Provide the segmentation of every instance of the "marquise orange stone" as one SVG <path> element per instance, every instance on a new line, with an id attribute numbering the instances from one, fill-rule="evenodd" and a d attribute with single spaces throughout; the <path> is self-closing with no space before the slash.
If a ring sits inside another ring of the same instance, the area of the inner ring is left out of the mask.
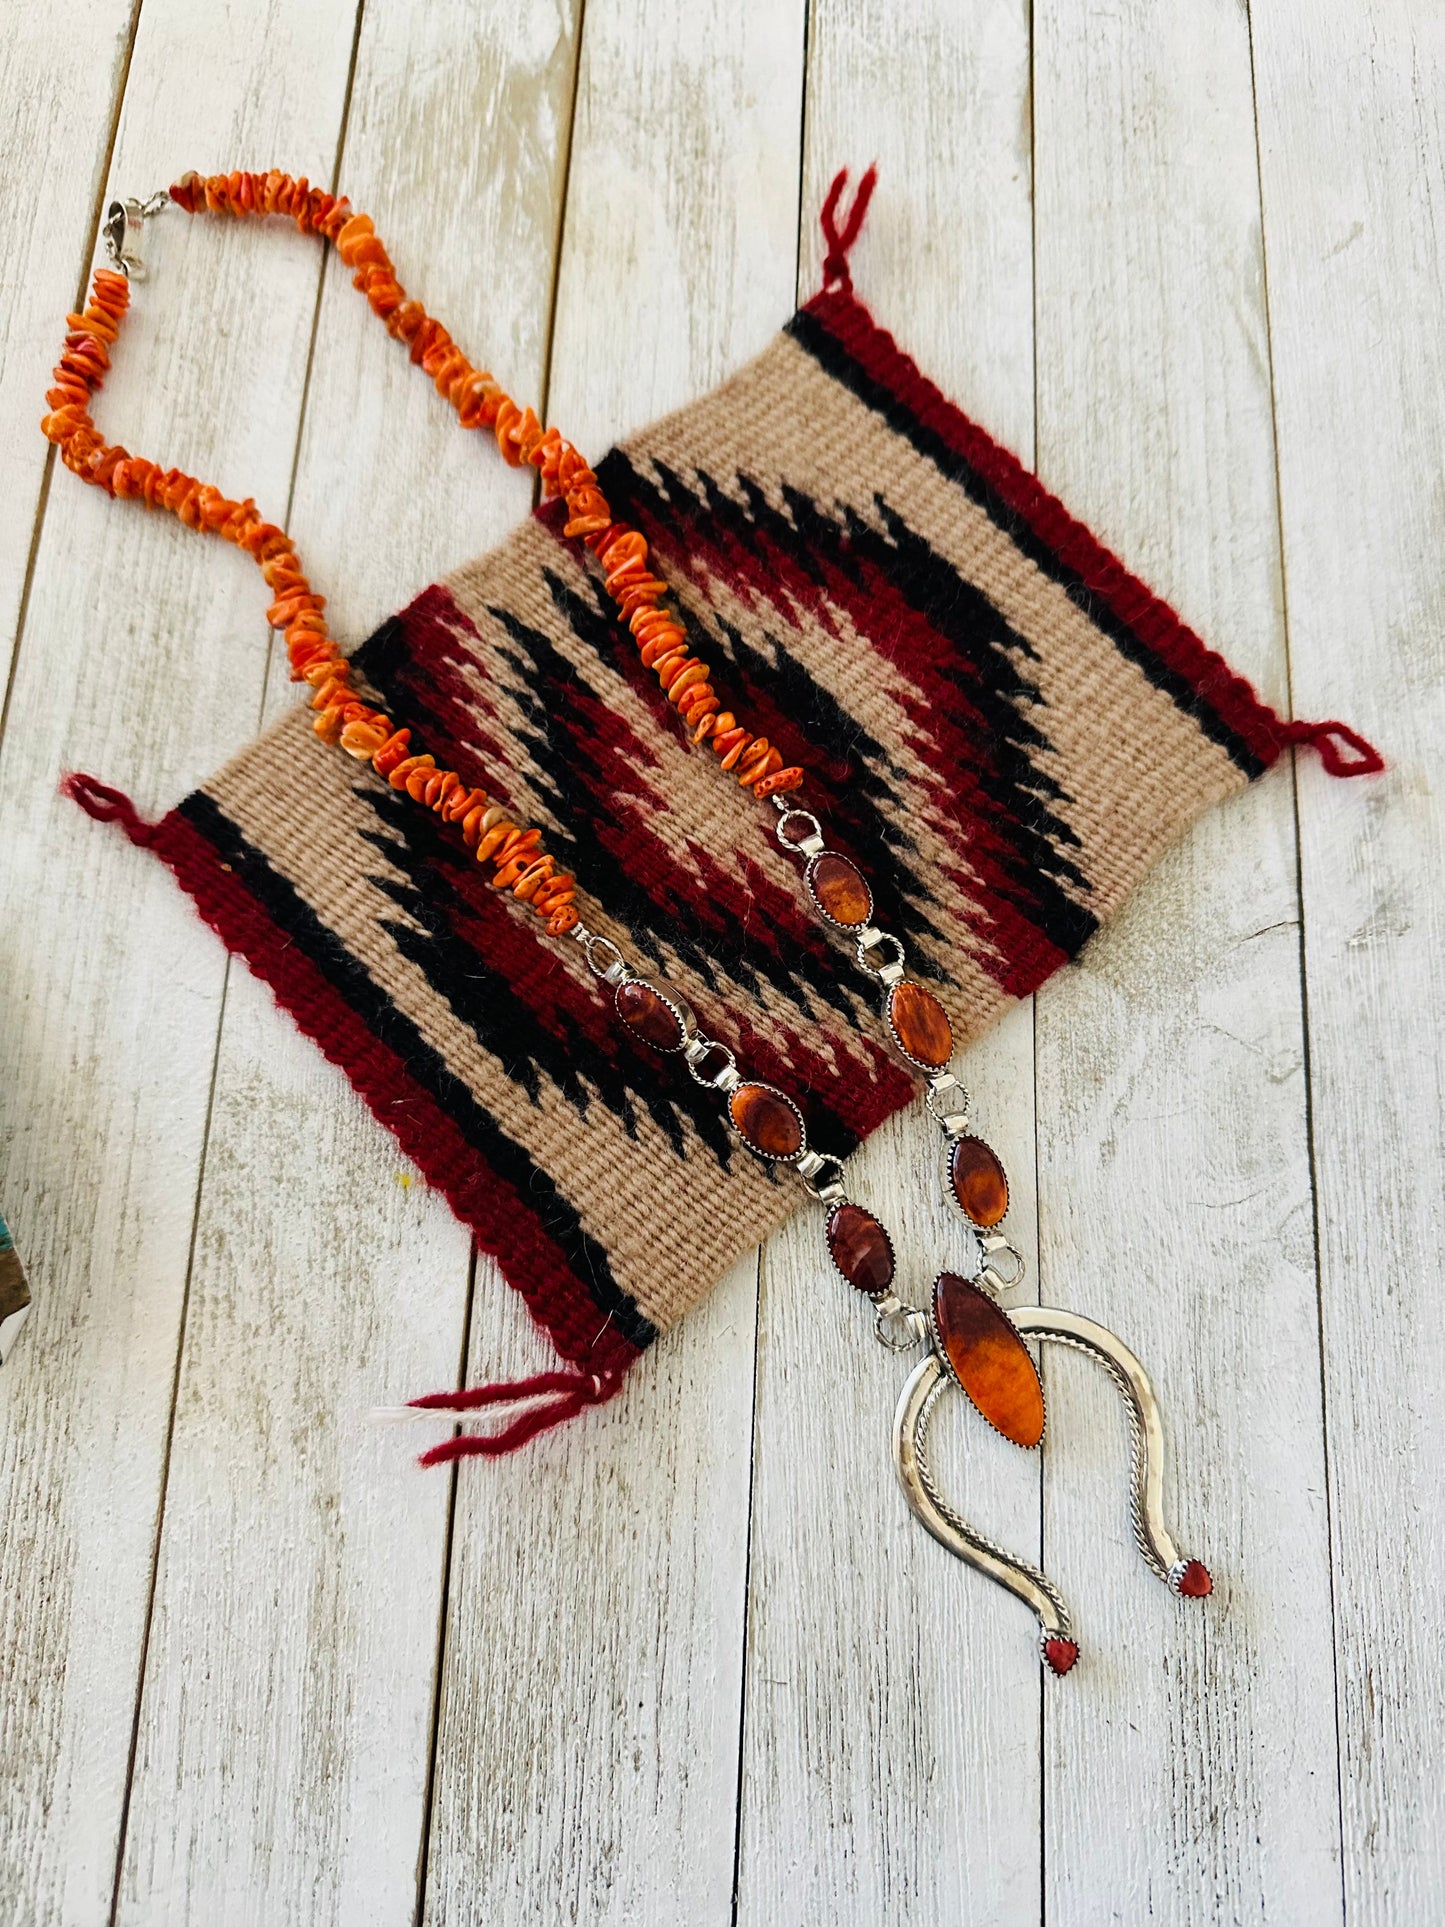
<path id="1" fill-rule="evenodd" d="M 614 1004 L 622 1021 L 642 1040 L 658 1050 L 673 1051 L 679 1049 L 684 1040 L 684 1029 L 676 1010 L 653 988 L 644 982 L 633 980 L 618 985 Z"/>
<path id="2" fill-rule="evenodd" d="M 1017 1330 L 993 1299 L 975 1284 L 945 1271 L 936 1279 L 933 1304 L 934 1321 L 947 1362 L 961 1386 L 983 1417 L 1008 1439 L 1023 1447 L 1037 1446 L 1043 1436 L 1045 1417 L 1043 1393 L 1036 1366 Z"/>
<path id="3" fill-rule="evenodd" d="M 873 908 L 871 891 L 865 879 L 852 862 L 835 852 L 823 852 L 811 861 L 805 874 L 806 887 L 819 909 L 834 923 L 849 929 L 868 923 Z"/>
<path id="4" fill-rule="evenodd" d="M 892 1283 L 895 1271 L 895 1259 L 890 1239 L 882 1224 L 869 1213 L 850 1201 L 836 1205 L 827 1220 L 826 1237 L 833 1260 L 846 1280 L 856 1288 L 870 1294 L 886 1291 Z"/>
<path id="5" fill-rule="evenodd" d="M 1009 1197 L 1007 1179 L 1000 1161 L 987 1143 L 975 1136 L 965 1136 L 956 1141 L 949 1155 L 949 1175 L 954 1194 L 961 1208 L 974 1223 L 985 1228 L 996 1226 L 1007 1213 Z"/>
<path id="6" fill-rule="evenodd" d="M 803 1149 L 804 1135 L 800 1116 L 788 1100 L 772 1087 L 759 1083 L 743 1083 L 732 1093 L 729 1108 L 734 1124 L 746 1142 L 765 1157 L 781 1159 L 795 1157 Z"/>
<path id="7" fill-rule="evenodd" d="M 906 1055 L 915 1062 L 931 1070 L 943 1069 L 951 1058 L 953 1045 L 949 1019 L 938 999 L 920 985 L 905 979 L 890 990 L 887 1006 L 887 1018 L 895 1037 Z"/>

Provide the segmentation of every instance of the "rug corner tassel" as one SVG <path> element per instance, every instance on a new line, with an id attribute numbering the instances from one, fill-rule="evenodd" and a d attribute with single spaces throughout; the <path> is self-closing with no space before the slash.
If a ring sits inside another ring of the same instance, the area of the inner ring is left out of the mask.
<path id="1" fill-rule="evenodd" d="M 545 1370 L 527 1378 L 423 1395 L 409 1402 L 417 1412 L 442 1411 L 463 1413 L 494 1405 L 537 1401 L 498 1431 L 490 1434 L 463 1433 L 443 1441 L 419 1456 L 418 1464 L 428 1468 L 474 1456 L 493 1458 L 509 1455 L 538 1435 L 569 1421 L 591 1406 L 603 1404 L 621 1390 L 623 1375 L 617 1372 L 586 1374 Z"/>
<path id="2" fill-rule="evenodd" d="M 1297 721 L 1286 724 L 1281 735 L 1284 744 L 1311 747 L 1316 750 L 1327 773 L 1334 777 L 1347 778 L 1382 772 L 1386 766 L 1384 759 L 1369 741 L 1341 720 Z"/>
<path id="3" fill-rule="evenodd" d="M 853 283 L 847 257 L 862 228 L 877 180 L 878 170 L 876 161 L 870 165 L 860 181 L 842 228 L 837 227 L 836 216 L 840 200 L 848 180 L 848 167 L 842 167 L 834 177 L 820 213 L 820 223 L 827 246 L 823 267 L 823 285 L 825 289 L 836 286 L 845 293 L 851 292 Z"/>
<path id="4" fill-rule="evenodd" d="M 77 804 L 87 815 L 100 822 L 117 823 L 133 843 L 144 847 L 152 842 L 160 826 L 142 818 L 131 799 L 124 793 L 83 772 L 67 772 L 59 785 L 60 793 Z"/>

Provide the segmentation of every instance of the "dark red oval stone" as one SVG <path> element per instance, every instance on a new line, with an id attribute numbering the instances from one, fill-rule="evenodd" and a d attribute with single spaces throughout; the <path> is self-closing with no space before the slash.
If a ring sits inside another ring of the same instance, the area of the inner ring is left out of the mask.
<path id="1" fill-rule="evenodd" d="M 1193 1598 L 1207 1597 L 1212 1591 L 1212 1579 L 1206 1567 L 1199 1560 L 1191 1559 L 1185 1565 L 1177 1582 L 1177 1588 L 1180 1595 Z"/>
<path id="2" fill-rule="evenodd" d="M 684 1027 L 675 1009 L 652 987 L 641 981 L 627 981 L 618 986 L 614 1004 L 622 1021 L 647 1044 L 662 1051 L 674 1051 L 681 1047 L 684 1040 Z"/>
<path id="3" fill-rule="evenodd" d="M 936 1279 L 933 1304 L 934 1319 L 942 1349 L 956 1378 L 982 1416 L 1011 1441 L 1025 1447 L 1037 1446 L 1043 1435 L 1045 1419 L 1044 1397 L 1036 1366 L 1016 1328 L 990 1296 L 974 1284 L 946 1271 Z"/>
<path id="4" fill-rule="evenodd" d="M 956 1141 L 949 1155 L 949 1173 L 954 1194 L 961 1208 L 973 1222 L 985 1228 L 996 1226 L 1007 1213 L 1009 1197 L 1007 1179 L 998 1157 L 986 1142 L 974 1136 L 965 1136 Z"/>
<path id="5" fill-rule="evenodd" d="M 849 929 L 865 925 L 871 916 L 873 905 L 871 891 L 864 877 L 850 860 L 834 852 L 824 852 L 811 861 L 805 874 L 806 887 L 820 910 L 835 924 Z"/>
<path id="6" fill-rule="evenodd" d="M 932 993 L 912 981 L 903 981 L 893 987 L 888 996 L 887 1017 L 895 1037 L 907 1057 L 931 1071 L 945 1067 L 953 1053 L 951 1026 L 942 1005 Z"/>
<path id="7" fill-rule="evenodd" d="M 747 1143 L 766 1157 L 778 1159 L 790 1158 L 801 1152 L 804 1142 L 803 1122 L 792 1104 L 778 1091 L 762 1083 L 743 1083 L 733 1093 L 730 1100 L 730 1111 L 734 1124 Z"/>
<path id="8" fill-rule="evenodd" d="M 835 1205 L 827 1221 L 826 1238 L 833 1260 L 846 1280 L 856 1288 L 870 1294 L 884 1292 L 891 1285 L 895 1272 L 894 1252 L 887 1232 L 875 1217 L 850 1201 Z"/>

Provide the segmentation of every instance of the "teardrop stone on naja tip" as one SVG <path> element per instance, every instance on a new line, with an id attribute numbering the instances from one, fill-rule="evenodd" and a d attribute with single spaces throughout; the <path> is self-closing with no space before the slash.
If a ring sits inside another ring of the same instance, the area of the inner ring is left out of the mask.
<path id="1" fill-rule="evenodd" d="M 1044 1433 L 1045 1413 L 1043 1390 L 1034 1361 L 1016 1328 L 992 1298 L 978 1286 L 952 1273 L 942 1272 L 934 1284 L 933 1317 L 941 1351 L 954 1377 L 983 1417 L 1008 1439 L 1024 1448 L 1038 1446 Z"/>

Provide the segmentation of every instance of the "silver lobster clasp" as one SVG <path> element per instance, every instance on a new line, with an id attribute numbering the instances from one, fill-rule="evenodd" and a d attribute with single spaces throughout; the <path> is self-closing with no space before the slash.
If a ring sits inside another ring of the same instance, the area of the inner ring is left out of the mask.
<path id="1" fill-rule="evenodd" d="M 169 194 L 162 189 L 144 202 L 133 199 L 115 200 L 108 205 L 102 229 L 102 238 L 106 254 L 114 266 L 129 279 L 140 281 L 146 278 L 145 264 L 139 250 L 140 235 L 144 220 L 162 211 L 169 203 Z"/>

